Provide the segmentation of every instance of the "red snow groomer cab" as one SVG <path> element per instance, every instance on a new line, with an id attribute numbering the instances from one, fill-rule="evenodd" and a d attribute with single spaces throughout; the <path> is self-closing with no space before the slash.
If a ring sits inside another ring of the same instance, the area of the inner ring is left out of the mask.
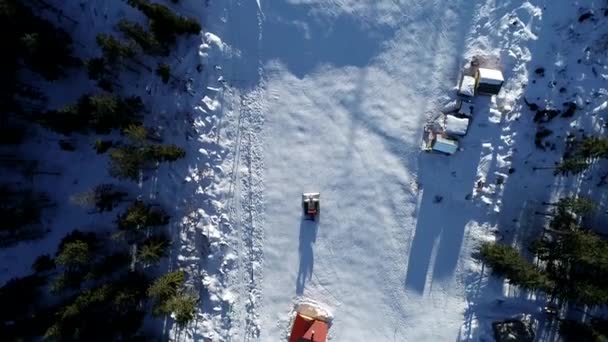
<path id="1" fill-rule="evenodd" d="M 320 193 L 302 193 L 302 203 L 304 214 L 307 220 L 311 220 L 315 221 L 319 215 L 320 207 Z"/>
<path id="2" fill-rule="evenodd" d="M 328 327 L 327 317 L 319 313 L 317 309 L 308 305 L 300 306 L 297 312 L 294 320 L 292 330 L 290 335 L 289 342 L 327 342 L 329 326 Z"/>

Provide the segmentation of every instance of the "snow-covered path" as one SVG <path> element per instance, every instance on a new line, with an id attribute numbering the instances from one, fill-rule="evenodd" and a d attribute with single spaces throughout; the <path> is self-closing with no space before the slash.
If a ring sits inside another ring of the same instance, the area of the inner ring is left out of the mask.
<path id="1" fill-rule="evenodd" d="M 324 303 L 332 309 L 335 317 L 331 331 L 335 341 L 383 341 L 450 340 L 458 336 L 465 304 L 463 288 L 454 276 L 464 232 L 465 214 L 454 218 L 464 197 L 455 200 L 446 198 L 447 207 L 433 204 L 434 195 L 450 196 L 449 189 L 433 186 L 433 179 L 419 175 L 421 129 L 426 118 L 453 85 L 473 6 L 470 1 L 334 1 L 267 1 L 261 3 L 264 15 L 262 49 L 265 82 L 264 105 L 265 222 L 264 227 L 261 317 L 261 340 L 278 341 L 289 328 L 289 313 L 300 296 Z M 322 207 L 319 224 L 302 221 L 300 198 L 302 191 L 321 191 Z M 447 158 L 426 155 L 426 159 L 441 158 L 435 167 L 445 167 L 445 172 L 433 172 L 434 177 L 450 178 Z"/>

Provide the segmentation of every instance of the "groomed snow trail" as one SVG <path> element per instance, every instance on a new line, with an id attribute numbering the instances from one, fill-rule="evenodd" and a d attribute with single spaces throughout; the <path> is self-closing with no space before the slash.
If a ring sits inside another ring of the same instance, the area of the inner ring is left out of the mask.
<path id="1" fill-rule="evenodd" d="M 265 207 L 261 325 L 261 341 L 280 341 L 287 335 L 294 303 L 302 297 L 326 304 L 333 312 L 331 335 L 334 341 L 450 341 L 457 337 L 465 307 L 464 290 L 457 271 L 466 213 L 459 213 L 459 200 L 446 199 L 447 207 L 431 203 L 435 195 L 450 196 L 448 171 L 434 174 L 445 178 L 438 187 L 432 185 L 433 179 L 419 176 L 421 130 L 426 119 L 446 97 L 456 79 L 473 6 L 470 1 L 262 1 L 261 7 L 264 14 L 262 48 L 264 67 L 265 92 L 259 100 L 264 109 L 264 191 Z M 321 191 L 321 214 L 318 224 L 302 220 L 300 194 L 306 191 Z M 424 156 L 449 170 L 451 161 L 440 156 Z M 418 222 L 421 204 L 428 218 Z"/>

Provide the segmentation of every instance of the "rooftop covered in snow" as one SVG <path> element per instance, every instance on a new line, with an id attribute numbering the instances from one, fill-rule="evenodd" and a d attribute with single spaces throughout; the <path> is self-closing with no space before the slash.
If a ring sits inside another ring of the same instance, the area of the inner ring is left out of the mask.
<path id="1" fill-rule="evenodd" d="M 477 84 L 483 84 L 500 85 L 504 82 L 504 78 L 502 73 L 500 70 L 484 68 L 478 68 L 476 75 Z"/>

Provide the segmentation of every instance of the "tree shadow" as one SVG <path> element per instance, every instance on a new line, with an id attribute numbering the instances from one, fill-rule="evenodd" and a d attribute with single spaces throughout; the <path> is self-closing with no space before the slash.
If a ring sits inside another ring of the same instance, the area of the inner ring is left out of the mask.
<path id="1" fill-rule="evenodd" d="M 303 294 L 306 282 L 308 279 L 309 281 L 312 276 L 314 261 L 314 253 L 313 248 L 316 238 L 318 228 L 318 224 L 316 221 L 312 221 L 302 218 L 300 226 L 299 243 L 298 251 L 299 253 L 299 266 L 296 284 L 296 294 L 301 295 Z"/>
<path id="2" fill-rule="evenodd" d="M 337 67 L 350 66 L 366 66 L 372 58 L 378 54 L 386 37 L 390 37 L 394 29 L 387 26 L 375 25 L 371 27 L 365 27 L 355 18 L 351 16 L 341 16 L 329 18 L 323 20 L 310 15 L 310 11 L 314 10 L 314 6 L 302 4 L 297 5 L 279 1 L 274 2 L 264 2 L 264 42 L 272 42 L 264 46 L 262 60 L 267 61 L 277 59 L 286 65 L 290 72 L 301 79 L 318 66 L 324 64 L 330 64 Z"/>
<path id="3" fill-rule="evenodd" d="M 410 251 L 405 281 L 405 286 L 421 294 L 424 292 L 429 274 L 432 268 L 432 275 L 430 281 L 447 279 L 451 277 L 458 262 L 467 222 L 473 218 L 468 215 L 478 210 L 467 198 L 471 193 L 475 179 L 477 163 L 481 148 L 480 143 L 476 142 L 468 146 L 456 156 L 430 155 L 420 156 L 426 160 L 420 163 L 420 182 L 423 186 L 416 216 L 416 229 Z M 451 179 L 449 188 L 445 188 L 445 181 L 435 182 L 439 179 Z M 472 126 L 469 136 L 475 136 L 477 128 Z"/>

